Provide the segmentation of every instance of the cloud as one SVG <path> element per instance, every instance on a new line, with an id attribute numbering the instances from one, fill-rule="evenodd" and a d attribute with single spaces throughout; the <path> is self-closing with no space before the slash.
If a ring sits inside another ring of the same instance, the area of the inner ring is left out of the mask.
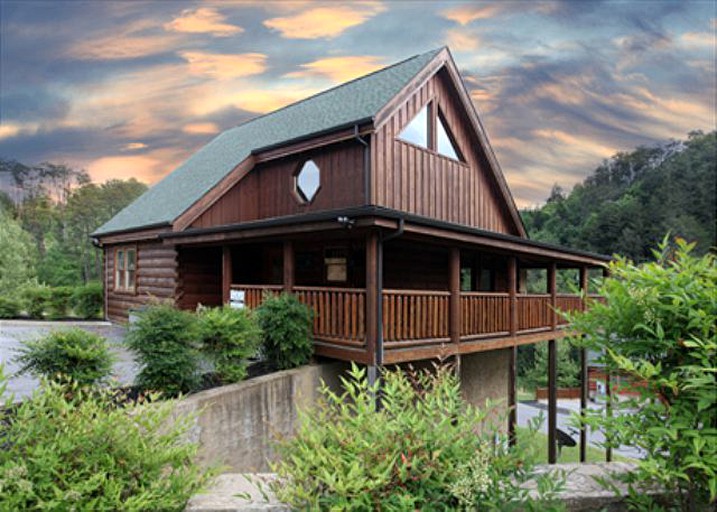
<path id="1" fill-rule="evenodd" d="M 263 73 L 266 69 L 266 55 L 258 53 L 232 54 L 226 54 L 208 53 L 196 51 L 180 52 L 180 56 L 188 62 L 189 66 L 189 73 L 196 75 L 205 75 L 217 79 L 223 80 L 233 78 L 244 77 Z"/>
<path id="2" fill-rule="evenodd" d="M 709 49 L 715 49 L 716 37 L 715 33 L 705 32 L 688 32 L 681 35 L 680 38 L 681 43 L 688 48 L 696 48 L 703 47 Z"/>
<path id="3" fill-rule="evenodd" d="M 480 39 L 475 34 L 463 29 L 451 29 L 446 32 L 446 37 L 445 41 L 451 50 L 456 51 L 473 51 L 477 50 L 480 44 Z"/>
<path id="4" fill-rule="evenodd" d="M 181 41 L 175 34 L 156 34 L 150 33 L 158 27 L 152 22 L 147 20 L 132 23 L 113 32 L 96 37 L 83 38 L 69 47 L 66 52 L 67 56 L 74 59 L 87 60 L 123 60 L 139 58 L 168 52 L 176 48 Z"/>
<path id="5" fill-rule="evenodd" d="M 0 126 L 0 140 L 13 138 L 22 136 L 35 134 L 39 129 L 39 125 L 32 123 L 2 123 Z"/>
<path id="6" fill-rule="evenodd" d="M 209 122 L 205 122 L 201 123 L 191 123 L 183 126 L 182 131 L 187 134 L 194 135 L 209 135 L 217 133 L 221 130 L 219 128 L 215 123 Z"/>
<path id="7" fill-rule="evenodd" d="M 500 14 L 505 10 L 505 6 L 500 4 L 486 5 L 477 5 L 465 4 L 440 12 L 443 17 L 464 26 L 476 20 L 493 18 Z"/>
<path id="8" fill-rule="evenodd" d="M 126 144 L 125 144 L 122 149 L 124 151 L 131 151 L 148 148 L 147 144 L 140 142 L 131 142 Z"/>
<path id="9" fill-rule="evenodd" d="M 380 2 L 363 2 L 344 5 L 330 4 L 325 6 L 313 7 L 289 16 L 271 18 L 264 21 L 264 25 L 269 28 L 278 31 L 282 37 L 292 39 L 308 39 L 333 38 L 338 36 L 348 29 L 363 23 L 372 17 L 386 10 Z"/>
<path id="10" fill-rule="evenodd" d="M 193 10 L 189 9 L 182 11 L 181 15 L 170 22 L 164 25 L 165 30 L 186 33 L 207 33 L 217 37 L 226 37 L 242 33 L 245 30 L 239 26 L 226 23 L 226 17 L 213 8 L 204 7 Z"/>
<path id="11" fill-rule="evenodd" d="M 329 78 L 335 82 L 344 82 L 352 79 L 372 72 L 384 66 L 381 58 L 374 56 L 346 56 L 342 57 L 330 57 L 321 59 L 308 63 L 299 65 L 303 70 L 289 73 L 283 76 L 294 78 L 301 78 L 317 76 L 324 76 Z"/>
<path id="12" fill-rule="evenodd" d="M 196 100 L 192 105 L 192 114 L 198 116 L 205 116 L 231 107 L 254 113 L 266 113 L 277 109 L 305 98 L 319 92 L 319 89 L 303 89 L 281 83 L 278 88 L 250 88 L 248 84 L 238 92 L 229 93 L 225 90 L 218 89 L 212 94 L 208 94 Z"/>

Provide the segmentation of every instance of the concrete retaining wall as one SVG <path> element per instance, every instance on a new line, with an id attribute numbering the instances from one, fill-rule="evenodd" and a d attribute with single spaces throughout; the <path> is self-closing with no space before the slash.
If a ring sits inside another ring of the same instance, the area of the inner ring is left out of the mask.
<path id="1" fill-rule="evenodd" d="M 240 472 L 262 472 L 268 470 L 268 461 L 273 459 L 272 442 L 278 437 L 292 434 L 296 425 L 298 409 L 309 407 L 316 401 L 321 381 L 325 381 L 333 390 L 338 388 L 338 375 L 348 367 L 343 363 L 312 365 L 267 375 L 236 384 L 217 388 L 191 395 L 177 404 L 176 414 L 195 413 L 194 425 L 189 434 L 190 439 L 199 442 L 199 463 L 205 466 L 219 464 L 225 467 L 225 471 Z"/>
<path id="2" fill-rule="evenodd" d="M 496 410 L 496 420 L 502 422 L 498 425 L 507 429 L 508 395 L 508 374 L 511 348 L 462 355 L 460 366 L 461 388 L 466 401 L 479 408 L 483 408 L 487 399 L 500 402 Z"/>

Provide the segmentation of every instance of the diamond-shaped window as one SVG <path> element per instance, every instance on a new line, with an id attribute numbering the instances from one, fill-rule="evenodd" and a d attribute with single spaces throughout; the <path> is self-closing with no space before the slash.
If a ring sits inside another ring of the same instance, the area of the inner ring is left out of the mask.
<path id="1" fill-rule="evenodd" d="M 297 194 L 301 200 L 307 203 L 311 202 L 316 195 L 320 187 L 320 170 L 313 160 L 308 160 L 303 165 L 295 177 L 295 189 Z"/>

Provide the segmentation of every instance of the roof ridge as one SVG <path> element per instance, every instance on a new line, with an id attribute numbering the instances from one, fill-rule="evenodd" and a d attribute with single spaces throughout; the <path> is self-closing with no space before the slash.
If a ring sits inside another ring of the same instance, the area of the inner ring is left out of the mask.
<path id="1" fill-rule="evenodd" d="M 255 121 L 271 116 L 287 109 L 306 102 L 320 96 L 358 81 L 365 79 L 378 73 L 380 73 L 431 53 L 437 53 L 445 47 L 441 47 L 432 50 L 417 54 L 402 60 L 345 82 L 340 83 L 332 87 L 320 91 L 312 95 L 266 113 L 254 117 L 234 126 L 230 129 L 242 127 L 247 125 Z"/>

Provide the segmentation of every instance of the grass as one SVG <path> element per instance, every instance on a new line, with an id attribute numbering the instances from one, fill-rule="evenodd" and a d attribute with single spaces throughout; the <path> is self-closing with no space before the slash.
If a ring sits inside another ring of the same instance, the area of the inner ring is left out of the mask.
<path id="1" fill-rule="evenodd" d="M 548 463 L 547 454 L 548 438 L 546 434 L 540 433 L 534 433 L 530 443 L 530 451 L 537 454 L 537 463 Z M 562 463 L 572 463 L 579 462 L 579 441 L 575 447 L 563 447 L 557 462 Z M 588 445 L 587 450 L 586 462 L 605 462 L 605 450 Z M 529 429 L 522 427 L 518 427 L 517 432 L 518 436 L 523 438 L 529 435 Z M 631 459 L 613 453 L 613 461 L 631 461 Z"/>
<path id="2" fill-rule="evenodd" d="M 518 402 L 525 401 L 531 401 L 535 399 L 535 394 L 534 390 L 528 390 L 522 387 L 517 389 L 517 400 Z"/>

